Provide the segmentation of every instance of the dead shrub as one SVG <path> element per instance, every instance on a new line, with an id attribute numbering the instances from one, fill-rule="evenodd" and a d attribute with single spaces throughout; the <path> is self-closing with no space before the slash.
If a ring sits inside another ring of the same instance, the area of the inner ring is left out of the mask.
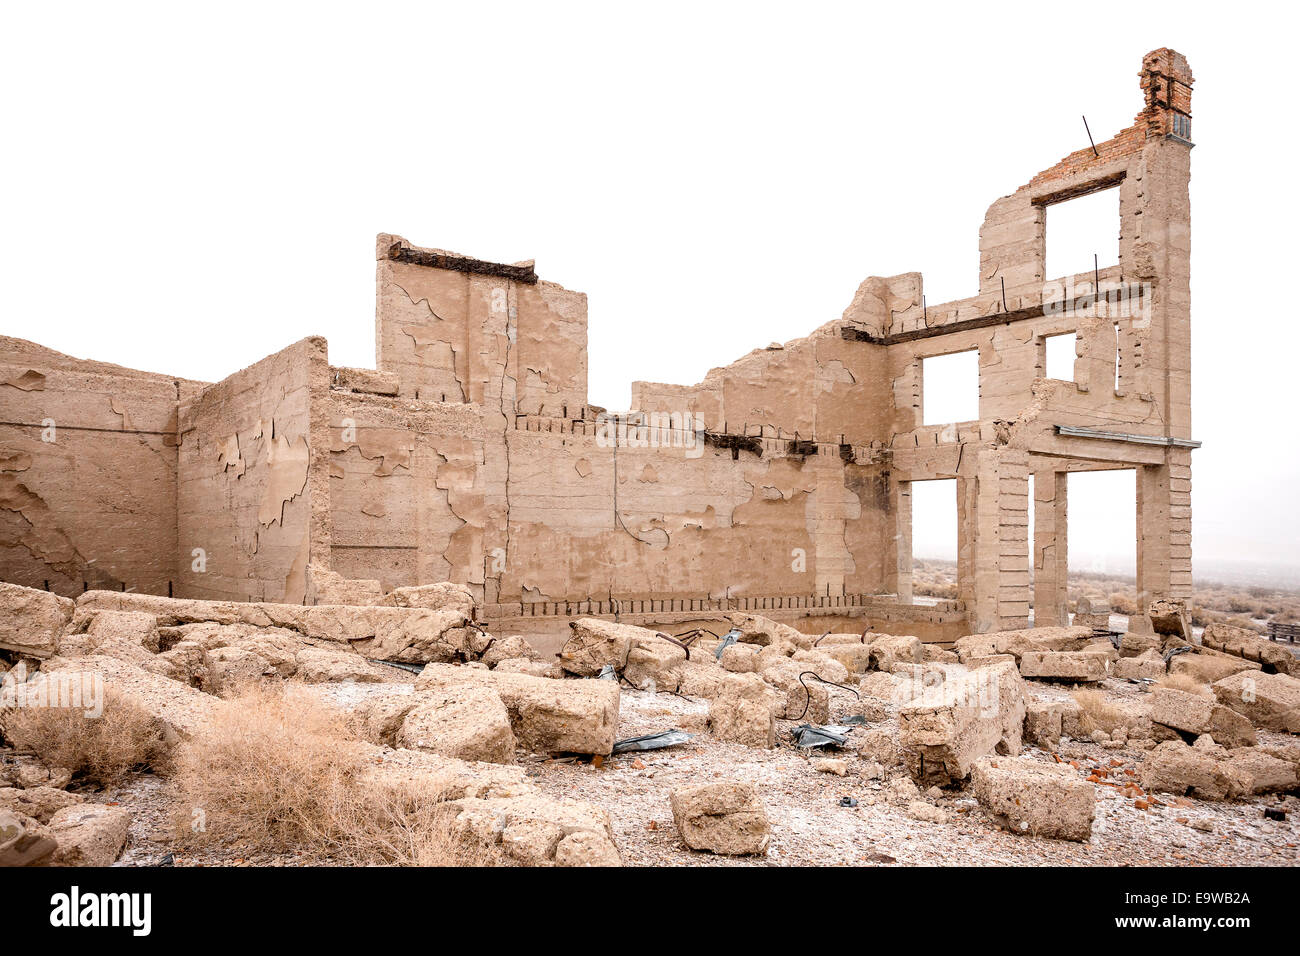
<path id="1" fill-rule="evenodd" d="M 446 803 L 448 795 L 438 780 L 390 783 L 367 777 L 363 746 L 351 731 L 345 716 L 291 689 L 252 686 L 177 752 L 173 774 L 177 788 L 176 827 L 182 841 L 192 845 L 233 844 L 259 852 L 302 853 L 314 860 L 359 864 L 471 866 L 492 862 L 491 850 L 476 848 L 455 835 Z"/>
<path id="2" fill-rule="evenodd" d="M 111 689 L 106 689 L 100 716 L 87 716 L 84 708 L 33 706 L 15 708 L 0 715 L 0 731 L 17 749 L 30 751 L 49 768 L 69 769 L 74 778 L 106 787 L 118 784 L 129 772 L 148 769 L 161 771 L 168 768 L 169 754 L 163 724 L 132 701 Z"/>
<path id="3" fill-rule="evenodd" d="M 1107 599 L 1111 609 L 1114 613 L 1130 616 L 1134 616 L 1140 613 L 1136 599 L 1128 593 L 1117 591 L 1109 594 Z"/>
<path id="4" fill-rule="evenodd" d="M 1104 691 L 1093 689 L 1082 689 L 1074 692 L 1072 696 L 1081 708 L 1080 725 L 1084 733 L 1091 734 L 1098 729 L 1108 734 L 1119 728 L 1127 726 L 1128 718 L 1123 711 L 1107 700 Z"/>
<path id="5" fill-rule="evenodd" d="M 1158 680 L 1156 686 L 1209 697 L 1214 697 L 1215 695 L 1211 687 L 1207 684 L 1186 673 L 1171 673 Z"/>

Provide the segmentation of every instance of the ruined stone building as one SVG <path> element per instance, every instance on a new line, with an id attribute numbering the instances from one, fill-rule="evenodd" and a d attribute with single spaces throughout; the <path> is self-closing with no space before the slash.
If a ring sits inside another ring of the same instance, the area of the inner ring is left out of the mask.
<path id="1" fill-rule="evenodd" d="M 397 586 L 449 580 L 469 585 L 481 598 L 484 618 L 526 632 L 561 628 L 572 615 L 609 615 L 666 628 L 725 609 L 752 609 L 820 633 L 837 622 L 946 640 L 967 632 L 1020 627 L 1060 622 L 1066 614 L 1066 489 L 1070 472 L 1128 468 L 1137 471 L 1137 586 L 1149 599 L 1189 596 L 1191 582 L 1189 201 L 1191 72 L 1183 56 L 1163 48 L 1142 59 L 1142 107 L 1133 125 L 1106 141 L 1078 150 L 991 205 L 979 234 L 979 291 L 957 302 L 927 303 L 920 273 L 863 280 L 842 316 L 785 345 L 757 349 L 690 386 L 635 382 L 630 414 L 611 420 L 587 403 L 586 297 L 539 279 L 531 263 L 500 265 L 377 237 L 376 370 L 331 367 L 323 338 L 307 338 L 213 385 L 77 359 L 21 339 L 0 338 L 0 579 L 72 595 L 93 587 L 216 599 L 299 602 L 310 598 L 310 569 Z M 955 477 L 959 536 L 959 599 L 926 607 L 911 603 L 911 483 Z M 1119 264 L 1071 277 L 1044 274 L 1047 207 L 1107 188 L 1118 190 Z M 979 419 L 952 423 L 923 423 L 924 359 L 964 351 L 978 351 Z M 1076 332 L 1073 380 L 1045 378 L 1046 340 Z"/>

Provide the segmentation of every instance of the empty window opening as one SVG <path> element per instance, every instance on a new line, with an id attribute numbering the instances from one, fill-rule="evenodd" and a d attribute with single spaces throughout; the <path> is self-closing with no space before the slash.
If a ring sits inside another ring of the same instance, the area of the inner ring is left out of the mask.
<path id="1" fill-rule="evenodd" d="M 1094 255 L 1096 267 L 1103 268 L 1119 263 L 1119 188 L 1113 187 L 1046 207 L 1046 276 L 1055 279 L 1094 271 Z"/>
<path id="2" fill-rule="evenodd" d="M 1109 575 L 1127 578 L 1136 573 L 1136 472 L 1132 469 L 1071 473 L 1068 477 L 1068 564 L 1070 580 L 1070 598 L 1075 598 L 1078 587 L 1100 595 L 1102 577 Z M 1134 585 L 1126 584 L 1121 590 L 1131 591 Z"/>
<path id="3" fill-rule="evenodd" d="M 922 400 L 924 425 L 974 421 L 979 419 L 979 350 L 962 352 L 922 359 Z"/>
<path id="4" fill-rule="evenodd" d="M 1073 381 L 1075 376 L 1074 369 L 1076 353 L 1077 334 L 1072 332 L 1045 337 L 1045 378 Z"/>
<path id="5" fill-rule="evenodd" d="M 958 550 L 958 524 L 957 481 L 953 479 L 911 481 L 912 551 L 914 559 L 913 578 L 914 603 L 929 603 L 935 599 L 956 599 L 958 595 L 957 558 Z"/>

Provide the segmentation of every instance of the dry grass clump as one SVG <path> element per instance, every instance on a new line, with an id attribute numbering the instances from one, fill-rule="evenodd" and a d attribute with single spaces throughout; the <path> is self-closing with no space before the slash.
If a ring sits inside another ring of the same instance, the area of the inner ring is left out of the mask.
<path id="1" fill-rule="evenodd" d="M 1091 734 L 1098 729 L 1108 734 L 1128 724 L 1128 717 L 1122 710 L 1107 700 L 1104 691 L 1093 689 L 1082 689 L 1074 692 L 1072 696 L 1081 708 L 1080 725 L 1084 733 Z"/>
<path id="2" fill-rule="evenodd" d="M 6 711 L 0 718 L 0 733 L 17 749 L 31 752 L 48 768 L 65 768 L 77 779 L 107 787 L 119 783 L 129 772 L 147 769 L 166 770 L 170 759 L 162 723 L 127 698 L 108 688 L 105 693 L 100 716 L 87 716 L 85 707 L 25 706 Z"/>
<path id="3" fill-rule="evenodd" d="M 1158 680 L 1156 686 L 1209 697 L 1215 697 L 1214 691 L 1209 685 L 1186 673 L 1171 673 Z"/>
<path id="4" fill-rule="evenodd" d="M 368 777 L 363 747 L 353 734 L 344 715 L 291 690 L 253 686 L 223 710 L 202 732 L 178 750 L 173 773 L 178 793 L 176 824 L 183 839 L 192 845 L 235 844 L 253 852 L 305 854 L 312 859 L 353 864 L 469 866 L 493 863 L 492 849 L 472 846 L 454 832 L 445 789 L 437 780 L 389 782 Z"/>

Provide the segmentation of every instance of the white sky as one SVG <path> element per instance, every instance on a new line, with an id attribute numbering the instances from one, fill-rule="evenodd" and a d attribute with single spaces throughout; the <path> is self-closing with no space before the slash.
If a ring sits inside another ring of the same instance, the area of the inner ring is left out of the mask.
<path id="1" fill-rule="evenodd" d="M 1188 55 L 1195 73 L 1193 180 L 1194 397 L 1195 559 L 1298 563 L 1300 447 L 1294 439 L 1297 317 L 1283 286 L 1295 272 L 1293 161 L 1298 133 L 1289 111 L 1292 33 L 1249 5 L 1164 8 L 1094 2 L 1085 11 L 1035 4 L 867 7 L 828 4 L 388 4 L 378 5 L 7 4 L 0 13 L 0 183 L 0 329 L 79 356 L 214 381 L 308 334 L 326 335 L 334 364 L 373 365 L 373 237 L 380 230 L 497 261 L 536 258 L 541 276 L 590 294 L 590 401 L 624 408 L 633 378 L 690 383 L 755 347 L 800 336 L 842 312 L 862 277 L 922 270 L 932 304 L 976 291 L 977 231 L 988 205 L 1086 141 L 1080 113 L 1099 142 L 1130 123 L 1141 104 L 1136 75 L 1144 52 L 1167 44 Z M 1115 550 L 1105 523 L 1072 521 L 1070 549 L 1082 561 Z M 1072 489 L 1072 513 L 1087 507 Z"/>

